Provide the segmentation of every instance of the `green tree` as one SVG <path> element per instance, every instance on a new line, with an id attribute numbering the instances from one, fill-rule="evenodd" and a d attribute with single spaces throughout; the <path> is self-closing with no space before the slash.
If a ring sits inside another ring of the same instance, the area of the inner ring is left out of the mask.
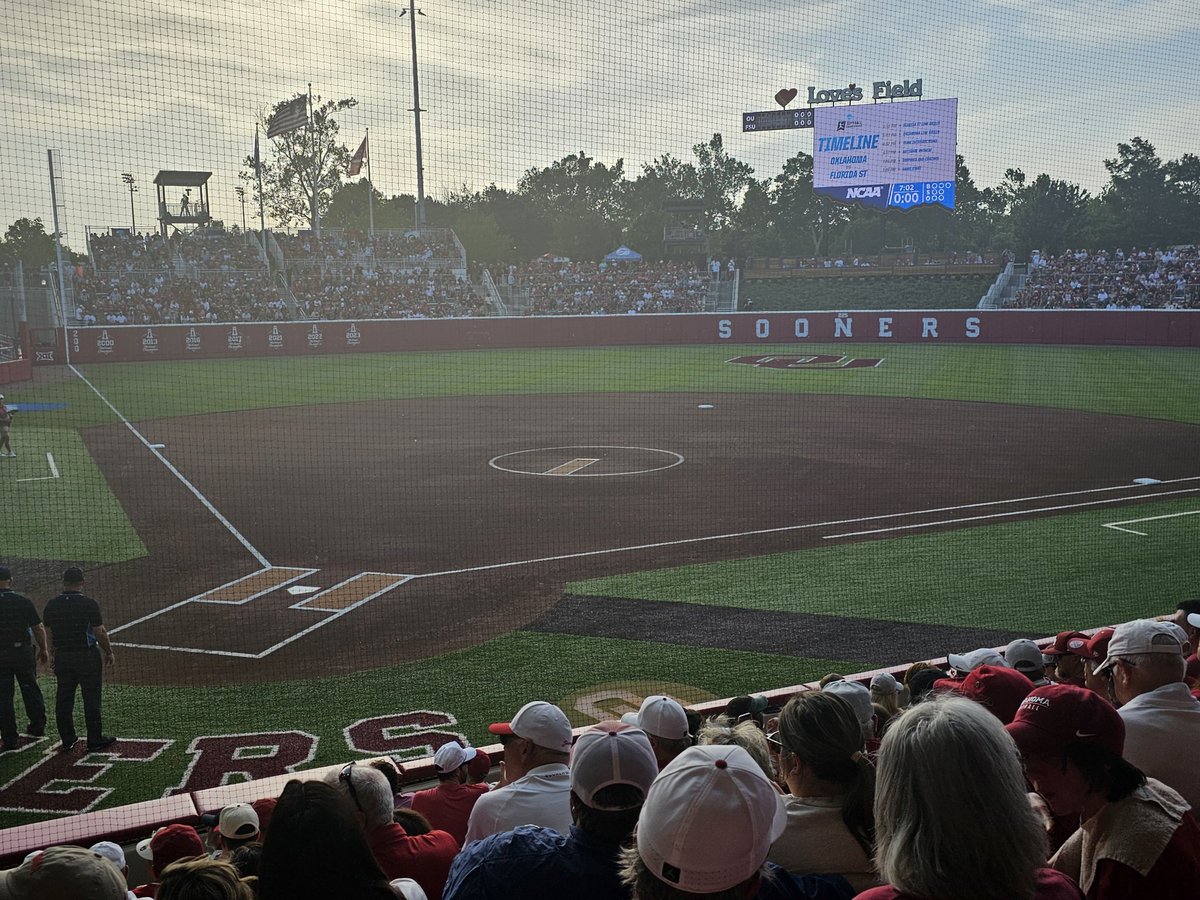
<path id="1" fill-rule="evenodd" d="M 812 191 L 814 158 L 809 154 L 801 151 L 785 162 L 782 170 L 773 181 L 771 189 L 772 204 L 775 210 L 774 221 L 779 231 L 782 253 L 789 254 L 821 256 L 830 252 L 831 237 L 850 222 L 851 214 L 847 207 Z"/>
<path id="2" fill-rule="evenodd" d="M 527 200 L 540 218 L 551 225 L 553 244 L 545 249 L 564 253 L 575 258 L 597 259 L 613 248 L 623 232 L 625 180 L 623 160 L 619 159 L 611 167 L 595 161 L 581 151 L 563 158 L 543 169 L 530 168 L 519 180 L 516 192 Z"/>
<path id="3" fill-rule="evenodd" d="M 1140 137 L 1134 137 L 1130 143 L 1118 143 L 1116 159 L 1105 159 L 1104 164 L 1111 180 L 1101 196 L 1112 211 L 1114 220 L 1121 224 L 1121 231 L 1114 238 L 1124 246 L 1160 245 L 1172 242 L 1182 206 L 1168 187 L 1168 171 L 1152 144 Z"/>
<path id="4" fill-rule="evenodd" d="M 722 135 L 716 132 L 708 142 L 695 144 L 692 148 L 696 161 L 695 169 L 710 226 L 715 232 L 730 224 L 744 192 L 750 185 L 754 171 L 751 166 L 734 158 L 724 149 Z"/>
<path id="5" fill-rule="evenodd" d="M 51 263 L 55 258 L 54 238 L 46 232 L 42 219 L 19 218 L 8 227 L 0 244 L 0 257 L 13 261 L 20 260 L 27 277 Z"/>
<path id="6" fill-rule="evenodd" d="M 1022 257 L 1033 249 L 1039 249 L 1046 253 L 1056 254 L 1085 242 L 1088 222 L 1089 193 L 1077 184 L 1052 179 L 1044 172 L 1028 185 L 1023 173 L 1018 170 L 1008 170 L 1013 174 L 1012 187 L 1020 186 L 1013 194 L 1009 209 L 1014 248 Z"/>
<path id="7" fill-rule="evenodd" d="M 351 152 L 338 141 L 339 128 L 335 115 L 358 104 L 354 98 L 323 101 L 320 96 L 314 96 L 310 126 L 295 130 L 267 141 L 262 161 L 263 199 L 267 213 L 283 227 L 298 223 L 313 227 L 311 200 L 315 184 L 320 215 L 324 217 L 348 170 Z M 239 177 L 250 185 L 257 205 L 259 200 L 258 187 L 253 156 L 247 156 Z M 264 135 L 268 121 L 293 98 L 277 103 L 270 112 L 259 115 L 259 122 Z"/>
<path id="8" fill-rule="evenodd" d="M 665 202 L 677 200 L 697 200 L 702 198 L 698 175 L 694 166 L 669 154 L 665 154 L 648 163 L 643 163 L 641 172 L 637 179 L 627 186 L 624 199 L 626 221 L 623 242 L 651 259 L 663 256 L 663 228 L 666 221 L 662 208 Z M 689 221 L 681 224 L 695 224 Z"/>

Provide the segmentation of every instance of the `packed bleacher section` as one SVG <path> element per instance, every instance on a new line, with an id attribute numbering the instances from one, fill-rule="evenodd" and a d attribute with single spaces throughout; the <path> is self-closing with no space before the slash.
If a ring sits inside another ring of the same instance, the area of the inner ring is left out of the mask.
<path id="1" fill-rule="evenodd" d="M 318 319 L 416 318 L 448 318 L 486 314 L 486 307 L 467 280 L 446 269 L 424 270 L 420 267 L 395 271 L 377 271 L 349 266 L 323 273 L 315 268 L 294 275 L 290 286 L 305 316 Z"/>
<path id="2" fill-rule="evenodd" d="M 1195 245 L 1168 249 L 1144 248 L 1105 250 L 1068 250 L 1057 256 L 1034 252 L 1030 258 L 1028 279 L 1014 299 L 1013 308 L 1081 309 L 1200 309 L 1200 252 Z"/>
<path id="3" fill-rule="evenodd" d="M 78 266 L 74 274 L 75 319 L 86 325 L 205 323 L 284 320 L 290 318 L 286 299 L 272 283 L 259 250 L 248 235 L 206 230 L 165 239 L 158 235 L 94 234 L 89 238 L 90 266 Z"/>
<path id="4" fill-rule="evenodd" d="M 285 258 L 291 263 L 299 263 L 319 266 L 325 269 L 399 267 L 425 265 L 431 260 L 453 260 L 460 256 L 448 231 L 419 233 L 396 231 L 379 231 L 372 239 L 362 232 L 327 230 L 318 238 L 310 232 L 300 235 L 276 233 L 275 237 Z"/>
<path id="5" fill-rule="evenodd" d="M 703 311 L 709 284 L 709 275 L 698 266 L 680 262 L 581 262 L 542 257 L 521 270 L 509 269 L 515 285 L 529 288 L 530 294 L 529 315 L 672 313 Z"/>
<path id="6" fill-rule="evenodd" d="M 647 697 L 636 712 L 577 731 L 554 704 L 533 700 L 487 730 L 501 742 L 484 752 L 451 737 L 416 771 L 382 757 L 298 773 L 277 790 L 154 830 L 135 843 L 46 848 L 0 877 L 16 900 L 57 896 L 120 900 L 133 883 L 135 896 L 168 898 L 391 897 L 455 900 L 577 897 L 624 900 L 714 896 L 782 900 L 937 900 L 952 897 L 1058 900 L 1192 900 L 1200 883 L 1200 772 L 1187 749 L 1200 745 L 1200 600 L 1183 600 L 1170 618 L 1136 620 L 1093 632 L 1065 631 L 1041 645 L 1030 638 L 948 654 L 943 664 L 921 663 L 849 678 L 833 673 L 791 695 L 739 697 L 690 709 L 665 694 Z M 485 782 L 497 754 L 505 759 L 498 783 Z M 148 871 L 130 875 L 130 855 L 148 862 Z"/>

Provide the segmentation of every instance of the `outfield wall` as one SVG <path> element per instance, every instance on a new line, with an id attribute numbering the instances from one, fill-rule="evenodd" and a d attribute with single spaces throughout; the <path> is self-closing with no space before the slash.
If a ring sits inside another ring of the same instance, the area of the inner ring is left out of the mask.
<path id="1" fill-rule="evenodd" d="M 887 311 L 542 317 L 505 317 L 425 320 L 421 319 L 222 324 L 218 325 L 93 326 L 66 329 L 67 348 L 60 332 L 57 348 L 38 347 L 37 364 L 61 364 L 70 361 L 82 363 L 166 359 L 288 356 L 350 352 L 378 352 L 507 348 L 643 345 L 857 343 L 942 343 L 1200 346 L 1200 311 L 1018 310 Z"/>

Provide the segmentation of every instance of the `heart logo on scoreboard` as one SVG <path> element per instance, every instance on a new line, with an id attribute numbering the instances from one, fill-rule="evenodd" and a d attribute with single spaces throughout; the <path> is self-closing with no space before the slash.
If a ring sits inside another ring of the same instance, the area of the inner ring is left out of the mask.
<path id="1" fill-rule="evenodd" d="M 781 107 L 785 107 L 796 98 L 798 91 L 794 88 L 789 89 L 782 89 L 776 93 L 774 98 Z"/>

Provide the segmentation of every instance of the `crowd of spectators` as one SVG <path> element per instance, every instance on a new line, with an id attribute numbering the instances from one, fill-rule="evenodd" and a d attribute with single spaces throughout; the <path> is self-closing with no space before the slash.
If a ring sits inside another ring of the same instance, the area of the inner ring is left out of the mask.
<path id="1" fill-rule="evenodd" d="M 72 280 L 75 302 L 75 318 L 84 325 L 205 323 L 285 320 L 289 317 L 287 300 L 272 282 L 258 250 L 245 235 L 206 229 L 167 240 L 158 235 L 94 234 L 89 238 L 90 266 L 77 266 Z"/>
<path id="2" fill-rule="evenodd" d="M 1200 832 L 1193 811 L 1200 798 L 1200 772 L 1192 751 L 1200 742 L 1200 665 L 1193 650 L 1200 639 L 1200 600 L 1184 600 L 1170 619 L 1133 621 L 1094 632 L 1064 631 L 1043 649 L 1030 639 L 948 655 L 945 668 L 917 662 L 900 677 L 879 672 L 868 685 L 832 673 L 775 709 L 762 697 L 735 697 L 721 715 L 705 720 L 664 694 L 647 697 L 637 712 L 590 727 L 576 737 L 562 709 L 536 700 L 488 729 L 503 746 L 504 760 L 496 785 L 478 782 L 491 765 L 484 753 L 456 741 L 442 745 L 434 757 L 437 787 L 405 794 L 403 768 L 383 759 L 331 768 L 321 780 L 292 780 L 278 797 L 227 807 L 209 821 L 209 846 L 192 825 L 169 824 L 137 845 L 154 879 L 132 894 L 163 899 L 443 898 L 447 900 L 680 900 L 694 896 L 735 900 L 949 900 L 953 898 L 1064 900 L 1191 900 L 1200 885 Z M 121 900 L 127 888 L 124 850 L 106 841 L 91 848 L 51 847 L 0 877 L 14 900 L 56 896 Z"/>
<path id="3" fill-rule="evenodd" d="M 315 269 L 297 273 L 292 279 L 291 288 L 305 316 L 318 319 L 417 318 L 449 318 L 480 314 L 485 304 L 476 294 L 470 282 L 447 269 L 424 270 L 418 267 L 401 271 L 345 270 L 321 272 Z"/>
<path id="4" fill-rule="evenodd" d="M 1012 306 L 1017 308 L 1094 309 L 1200 309 L 1200 251 L 1194 246 L 1163 249 L 1148 248 L 1108 251 L 1068 250 L 1057 256 L 1032 252 L 1029 264 L 1029 278 L 1014 299 Z"/>
<path id="5" fill-rule="evenodd" d="M 359 267 L 386 264 L 405 266 L 420 264 L 432 259 L 448 259 L 460 257 L 448 231 L 433 231 L 411 232 L 386 230 L 376 232 L 374 239 L 364 233 L 351 230 L 327 230 L 318 237 L 310 232 L 297 235 L 276 232 L 275 237 L 286 259 L 290 261 L 318 263 L 324 270 L 339 270 L 344 267 Z"/>
<path id="6" fill-rule="evenodd" d="M 657 264 L 623 261 L 614 263 L 575 262 L 559 258 L 540 258 L 521 271 L 510 266 L 508 283 L 529 288 L 530 294 L 529 315 L 623 314 L 686 312 L 703 311 L 709 285 L 709 276 L 701 267 L 681 262 L 661 262 Z"/>
<path id="7" fill-rule="evenodd" d="M 75 318 L 85 325 L 205 323 L 284 320 L 290 318 L 287 302 L 264 271 L 217 271 L 199 273 L 196 277 L 179 276 L 166 272 L 125 275 L 93 275 L 85 271 L 74 278 L 76 307 Z"/>

